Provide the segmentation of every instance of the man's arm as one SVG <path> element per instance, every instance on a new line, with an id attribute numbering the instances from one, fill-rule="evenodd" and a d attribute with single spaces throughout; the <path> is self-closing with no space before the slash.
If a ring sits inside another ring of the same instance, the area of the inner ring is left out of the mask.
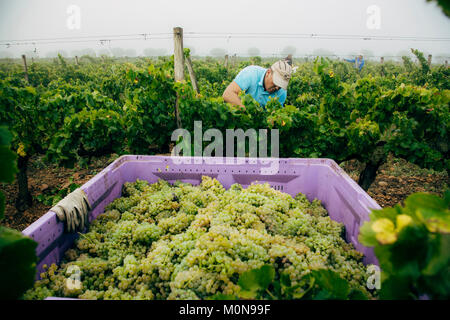
<path id="1" fill-rule="evenodd" d="M 229 86 L 228 86 L 224 92 L 222 98 L 223 96 L 224 101 L 233 105 L 239 106 L 245 110 L 245 107 L 242 103 L 239 97 L 239 92 L 240 94 L 241 89 L 238 84 L 234 81 L 232 81 Z"/>
<path id="2" fill-rule="evenodd" d="M 343 59 L 348 62 L 355 63 L 355 59 Z"/>

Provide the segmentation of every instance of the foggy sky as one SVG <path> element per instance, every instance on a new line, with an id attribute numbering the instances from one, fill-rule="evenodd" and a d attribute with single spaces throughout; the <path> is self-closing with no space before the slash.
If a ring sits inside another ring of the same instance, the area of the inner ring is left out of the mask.
<path id="1" fill-rule="evenodd" d="M 424 0 L 290 0 L 267 1 L 263 0 L 229 0 L 225 1 L 207 0 L 172 0 L 168 1 L 154 0 L 0 0 L 0 40 L 21 40 L 89 36 L 119 35 L 149 33 L 171 33 L 176 26 L 183 27 L 185 34 L 191 32 L 206 33 L 288 33 L 381 36 L 450 37 L 450 21 L 435 3 L 428 3 Z M 196 55 L 208 55 L 213 48 L 222 48 L 229 54 L 247 55 L 250 47 L 257 47 L 262 55 L 279 55 L 286 46 L 295 46 L 295 55 L 311 54 L 321 47 L 337 55 L 355 54 L 361 52 L 369 52 L 375 55 L 396 55 L 408 52 L 410 48 L 416 48 L 427 53 L 450 57 L 450 41 L 429 42 L 421 41 L 340 40 L 306 39 L 239 39 L 231 37 L 223 39 L 185 39 L 184 43 L 185 47 L 193 47 Z M 0 44 L 0 52 L 16 55 L 35 50 L 39 56 L 45 57 L 48 52 L 62 50 L 70 54 L 75 50 L 86 48 L 105 52 L 117 47 L 135 50 L 138 55 L 146 48 L 165 48 L 169 54 L 173 49 L 173 39 L 153 40 L 115 41 L 103 45 L 98 41 L 86 43 L 41 44 L 7 47 Z M 66 24 L 69 15 L 66 11 L 69 5 L 77 5 L 81 10 L 80 29 L 70 30 Z M 381 25 L 379 30 L 369 29 L 366 24 L 368 18 L 367 9 L 371 5 L 376 5 L 380 8 Z"/>

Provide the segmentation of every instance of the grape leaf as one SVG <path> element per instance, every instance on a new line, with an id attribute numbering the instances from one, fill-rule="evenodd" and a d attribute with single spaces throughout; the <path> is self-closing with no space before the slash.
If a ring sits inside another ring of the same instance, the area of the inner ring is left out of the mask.
<path id="1" fill-rule="evenodd" d="M 449 194 L 447 191 L 442 199 L 432 194 L 418 193 L 409 196 L 405 201 L 405 207 L 398 205 L 394 208 L 386 208 L 382 210 L 374 211 L 370 214 L 371 221 L 367 222 L 361 227 L 359 239 L 363 245 L 373 246 L 382 271 L 382 279 L 380 297 L 384 299 L 418 299 L 422 297 L 427 297 L 433 299 L 448 299 L 449 293 L 448 266 L 450 262 L 449 250 L 450 246 L 450 227 Z M 397 237 L 395 242 L 376 241 L 376 235 L 387 230 Z M 392 230 L 392 223 L 387 223 L 388 219 L 395 223 L 395 231 Z"/>
<path id="2" fill-rule="evenodd" d="M 336 299 L 343 299 L 343 300 L 348 298 L 349 288 L 348 282 L 340 277 L 338 273 L 327 269 L 320 269 L 318 270 L 312 270 L 311 275 L 315 280 L 315 282 L 319 289 L 315 291 L 317 292 L 313 296 L 313 300 Z"/>
<path id="3" fill-rule="evenodd" d="M 383 299 L 392 300 L 397 299 L 402 300 L 411 299 L 412 297 L 410 293 L 410 280 L 403 277 L 391 276 L 383 281 L 381 287 L 380 297 Z"/>
<path id="4" fill-rule="evenodd" d="M 17 173 L 16 160 L 17 156 L 10 150 L 8 146 L 2 145 L 0 145 L 0 181 L 10 183 L 14 181 L 15 175 Z"/>
<path id="5" fill-rule="evenodd" d="M 424 275 L 428 276 L 432 276 L 440 273 L 441 272 L 445 272 L 444 269 L 450 265 L 450 235 L 440 235 L 436 242 L 436 247 L 433 253 L 435 253 L 430 260 L 427 267 L 422 271 Z"/>
<path id="6" fill-rule="evenodd" d="M 358 237 L 358 241 L 362 244 L 368 247 L 372 247 L 377 246 L 378 242 L 376 238 L 376 233 L 372 228 L 372 226 L 373 222 L 367 222 L 366 220 L 360 229 L 360 233 Z"/>
<path id="7" fill-rule="evenodd" d="M 367 296 L 362 292 L 360 290 L 352 289 L 350 293 L 349 294 L 348 298 L 351 300 L 368 300 Z"/>
<path id="8" fill-rule="evenodd" d="M 263 265 L 261 268 L 248 271 L 241 274 L 238 281 L 238 285 L 247 293 L 255 293 L 259 290 L 266 290 L 272 282 L 275 276 L 275 271 L 272 265 Z"/>
<path id="9" fill-rule="evenodd" d="M 16 230 L 0 226 L 0 299 L 17 299 L 21 297 L 23 293 L 33 285 L 36 273 L 36 266 L 37 258 L 35 250 L 37 246 L 36 242 L 30 238 L 24 236 L 23 234 Z"/>
<path id="10" fill-rule="evenodd" d="M 15 175 L 17 173 L 16 160 L 17 156 L 9 149 L 9 145 L 11 141 L 11 135 L 5 127 L 0 127 L 0 181 L 10 183 L 14 181 Z M 0 220 L 4 219 L 5 202 L 5 198 L 4 194 L 0 191 Z"/>
<path id="11" fill-rule="evenodd" d="M 6 127 L 2 126 L 1 128 L 0 126 L 0 145 L 4 145 L 8 146 L 10 143 L 12 139 L 12 137 L 8 130 L 7 131 Z"/>

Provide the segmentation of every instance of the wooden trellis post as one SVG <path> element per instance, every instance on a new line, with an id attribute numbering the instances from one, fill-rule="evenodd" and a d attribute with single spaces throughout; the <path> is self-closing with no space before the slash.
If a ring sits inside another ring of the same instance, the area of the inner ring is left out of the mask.
<path id="1" fill-rule="evenodd" d="M 27 83 L 29 83 L 29 79 L 27 66 L 26 57 L 24 53 L 22 56 L 22 58 L 24 66 L 24 74 L 25 72 L 24 76 Z"/>
<path id="2" fill-rule="evenodd" d="M 184 81 L 184 62 L 183 39 L 183 29 L 180 27 L 176 27 L 173 29 L 174 45 L 174 65 L 175 81 Z M 179 113 L 179 97 L 177 93 L 177 95 L 175 110 L 176 119 L 177 123 L 177 128 L 181 128 L 182 124 L 181 123 L 181 119 Z"/>
<path id="3" fill-rule="evenodd" d="M 186 63 L 191 81 L 193 88 L 197 93 L 199 93 L 199 89 L 198 86 L 197 81 L 194 70 L 193 69 L 192 62 L 189 56 L 187 57 L 186 58 Z"/>
<path id="4" fill-rule="evenodd" d="M 175 81 L 180 81 L 184 80 L 184 62 L 183 39 L 183 29 L 180 27 L 176 27 L 173 29 L 174 33 L 174 61 L 175 77 Z"/>

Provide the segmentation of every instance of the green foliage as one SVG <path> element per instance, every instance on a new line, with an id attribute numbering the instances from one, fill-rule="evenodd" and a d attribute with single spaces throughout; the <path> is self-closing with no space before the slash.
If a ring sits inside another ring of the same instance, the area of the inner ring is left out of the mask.
<path id="1" fill-rule="evenodd" d="M 430 67 L 428 64 L 428 62 L 423 53 L 416 49 L 411 49 L 412 53 L 415 55 L 419 62 L 421 67 L 422 74 L 425 75 L 430 72 Z"/>
<path id="2" fill-rule="evenodd" d="M 47 158 L 51 161 L 57 161 L 72 168 L 79 156 L 98 156 L 104 154 L 120 153 L 123 149 L 122 144 L 124 140 L 124 123 L 120 114 L 114 111 L 105 109 L 93 110 L 84 109 L 70 117 L 65 118 L 64 124 L 55 135 L 47 152 Z"/>
<path id="3" fill-rule="evenodd" d="M 413 194 L 406 199 L 404 207 L 398 205 L 392 208 L 387 208 L 380 210 L 374 210 L 370 215 L 370 221 L 364 223 L 360 231 L 359 241 L 366 246 L 374 247 L 375 253 L 379 261 L 382 272 L 382 278 L 380 297 L 384 299 L 417 299 L 425 297 L 432 299 L 441 299 L 448 300 L 450 296 L 450 208 L 450 191 L 447 191 L 443 198 L 424 193 Z"/>
<path id="4" fill-rule="evenodd" d="M 221 96 L 224 90 L 242 68 L 252 63 L 268 66 L 273 62 L 264 59 L 242 60 L 225 68 L 222 59 L 193 60 L 194 69 L 199 80 L 200 94 L 194 92 L 189 82 L 174 82 L 173 77 L 173 58 L 136 59 L 131 63 L 107 57 L 86 59 L 76 66 L 60 56 L 52 62 L 40 61 L 29 65 L 29 83 L 25 82 L 21 64 L 0 64 L 0 124 L 6 126 L 11 134 L 6 134 L 0 129 L 0 158 L 6 161 L 0 172 L 0 176 L 10 181 L 13 174 L 15 157 L 8 145 L 22 157 L 43 153 L 50 160 L 69 166 L 94 155 L 131 153 L 142 154 L 165 151 L 171 142 L 171 134 L 176 127 L 175 106 L 177 95 L 183 128 L 193 133 L 194 121 L 202 121 L 204 132 L 211 128 L 219 129 L 224 135 L 226 129 L 280 129 L 280 157 L 327 157 L 339 162 L 349 159 L 370 160 L 376 146 L 383 142 L 382 152 L 388 152 L 426 168 L 445 170 L 450 169 L 449 150 L 449 69 L 442 66 L 429 66 L 422 52 L 414 50 L 418 65 L 405 56 L 403 64 L 387 63 L 382 65 L 368 61 L 360 74 L 348 63 L 320 58 L 313 62 L 301 63 L 290 81 L 286 106 L 281 106 L 277 100 L 270 100 L 265 109 L 248 95 L 242 94 L 240 98 L 246 107 L 245 111 L 224 102 Z M 396 289 L 414 282 L 413 294 L 415 298 L 424 293 L 434 297 L 445 297 L 444 289 L 433 287 L 431 279 L 443 286 L 446 282 L 435 273 L 445 261 L 439 260 L 433 253 L 448 247 L 444 233 L 428 231 L 425 222 L 411 238 L 412 242 L 425 239 L 434 249 L 427 249 L 422 264 L 434 261 L 428 269 L 419 264 L 420 275 L 415 268 L 409 266 L 400 274 L 395 273 L 384 284 L 386 296 L 394 296 Z M 302 288 L 305 298 L 322 297 L 341 297 L 331 291 L 320 293 L 315 286 L 326 287 L 333 275 L 320 275 L 312 272 L 310 281 L 305 275 Z M 269 287 L 269 293 L 276 296 L 278 287 L 287 289 L 289 281 L 281 274 L 276 274 Z M 64 190 L 41 196 L 40 201 L 53 204 L 64 195 Z M 388 255 L 387 245 L 381 245 L 368 236 L 366 240 L 374 246 L 380 246 L 379 253 Z M 297 291 L 284 289 L 283 294 L 298 299 Z M 4 206 L 4 196 L 0 194 L 0 213 Z M 390 241 L 394 236 L 388 232 L 383 241 Z M 345 285 L 335 284 L 345 292 Z M 432 234 L 424 236 L 424 229 Z"/>
<path id="5" fill-rule="evenodd" d="M 402 58 L 404 66 L 406 69 L 406 71 L 410 73 L 414 71 L 415 69 L 415 67 L 413 63 L 409 57 L 405 56 L 402 57 Z"/>
<path id="6" fill-rule="evenodd" d="M 0 172 L 0 181 L 9 183 L 13 182 L 15 175 L 17 171 L 14 160 L 16 159 L 16 156 L 9 148 L 12 137 L 6 127 L 2 126 L 0 129 L 0 160 L 2 164 Z"/>
<path id="7" fill-rule="evenodd" d="M 42 139 L 41 132 L 45 138 L 45 133 L 42 126 L 38 121 L 40 112 L 38 104 L 39 95 L 35 88 L 29 86 L 21 87 L 14 87 L 10 85 L 10 79 L 2 79 L 0 82 L 0 103 L 2 107 L 0 110 L 0 124 L 7 125 L 8 130 L 12 133 L 12 147 L 17 150 L 21 142 L 24 147 L 24 153 L 28 154 L 33 153 L 40 148 Z"/>
<path id="8" fill-rule="evenodd" d="M 301 282 L 307 284 L 306 290 L 301 284 L 293 285 L 288 274 L 284 273 L 278 274 L 273 266 L 265 264 L 259 268 L 250 270 L 243 273 L 239 276 L 238 284 L 240 288 L 239 293 L 235 296 L 231 295 L 217 294 L 210 299 L 217 300 L 252 299 L 262 300 L 260 299 L 289 300 L 297 299 L 314 300 L 367 300 L 368 297 L 361 291 L 350 287 L 349 282 L 340 277 L 338 273 L 328 269 L 313 269 L 301 279 Z"/>
<path id="9" fill-rule="evenodd" d="M 17 299 L 21 297 L 23 293 L 33 285 L 36 272 L 36 263 L 37 259 L 35 251 L 37 243 L 31 239 L 22 235 L 20 232 L 0 225 L 0 299 Z M 9 150 L 11 138 L 9 133 L 4 127 L 0 127 L 0 181 L 9 183 L 13 182 L 17 169 L 15 163 L 16 155 Z M 5 206 L 5 198 L 2 192 L 0 192 L 0 220 L 3 219 Z"/>
<path id="10" fill-rule="evenodd" d="M 2 182 L 11 183 L 15 180 L 15 175 L 18 171 L 16 165 L 16 155 L 10 149 L 11 135 L 5 127 L 0 127 L 0 181 Z M 4 194 L 0 190 L 0 220 L 2 220 L 4 216 L 5 204 L 5 198 Z"/>
<path id="11" fill-rule="evenodd" d="M 130 68 L 127 73 L 127 78 L 131 85 L 130 89 L 126 92 L 126 101 L 124 106 L 126 130 L 126 135 L 128 139 L 128 146 L 132 153 L 144 154 L 148 154 L 150 145 L 155 144 L 158 146 L 169 146 L 171 133 L 176 129 L 175 113 L 176 95 L 176 86 L 182 85 L 175 82 L 173 78 L 173 62 L 167 62 L 162 69 L 150 64 L 148 68 L 134 70 Z"/>
<path id="12" fill-rule="evenodd" d="M 267 294 L 271 294 L 268 290 L 275 277 L 275 269 L 270 265 L 263 265 L 262 267 L 245 272 L 239 276 L 238 285 L 241 287 L 240 296 L 246 298 L 259 298 L 263 295 Z"/>
<path id="13" fill-rule="evenodd" d="M 262 58 L 259 56 L 254 56 L 250 58 L 251 63 L 254 65 L 261 65 L 262 63 Z"/>
<path id="14" fill-rule="evenodd" d="M 34 240 L 24 236 L 18 231 L 6 227 L 0 226 L 0 281 L 2 285 L 0 287 L 0 299 L 6 299 L 10 300 L 20 298 L 26 290 L 33 286 L 36 273 L 36 267 L 37 257 L 35 251 L 37 244 Z"/>
<path id="15" fill-rule="evenodd" d="M 450 2 L 447 0 L 427 0 L 427 2 L 437 2 L 438 4 L 441 8 L 444 13 L 447 17 L 450 17 Z"/>
<path id="16" fill-rule="evenodd" d="M 53 206 L 55 205 L 70 193 L 80 187 L 81 186 L 71 181 L 74 179 L 72 178 L 68 181 L 73 183 L 71 183 L 67 188 L 55 188 L 50 191 L 51 192 L 42 193 L 36 196 L 36 199 L 40 202 L 48 206 Z"/>
<path id="17" fill-rule="evenodd" d="M 226 129 L 280 129 L 280 157 L 327 157 L 339 162 L 351 159 L 369 161 L 375 148 L 381 141 L 384 145 L 383 153 L 392 152 L 397 156 L 424 167 L 439 170 L 448 169 L 449 112 L 448 107 L 450 98 L 448 77 L 450 70 L 440 66 L 429 67 L 423 53 L 414 50 L 419 66 L 404 56 L 404 65 L 387 62 L 382 65 L 368 61 L 361 74 L 346 62 L 319 58 L 313 62 L 300 63 L 289 84 L 287 102 L 283 108 L 276 100 L 268 102 L 265 110 L 248 95 L 242 95 L 241 99 L 247 108 L 243 111 L 224 102 L 221 97 L 225 89 L 239 71 L 252 61 L 239 61 L 238 65 L 231 63 L 225 69 L 222 59 L 193 60 L 193 66 L 198 79 L 200 94 L 194 92 L 189 81 L 175 83 L 173 79 L 173 57 L 156 59 L 138 58 L 131 63 L 107 58 L 85 60 L 79 65 L 72 64 L 60 56 L 54 63 L 36 62 L 31 65 L 29 74 L 31 87 L 24 83 L 22 68 L 1 65 L 0 102 L 5 107 L 0 112 L 0 123 L 7 124 L 12 133 L 14 151 L 21 147 L 25 156 L 43 152 L 52 161 L 71 166 L 80 158 L 111 153 L 129 153 L 146 154 L 168 152 L 172 132 L 176 129 L 175 108 L 177 95 L 182 125 L 193 134 L 194 121 L 202 121 L 204 132 L 211 128 L 219 129 L 224 135 Z M 270 65 L 272 61 L 260 59 L 257 64 Z M 91 128 L 92 123 L 100 128 Z"/>

